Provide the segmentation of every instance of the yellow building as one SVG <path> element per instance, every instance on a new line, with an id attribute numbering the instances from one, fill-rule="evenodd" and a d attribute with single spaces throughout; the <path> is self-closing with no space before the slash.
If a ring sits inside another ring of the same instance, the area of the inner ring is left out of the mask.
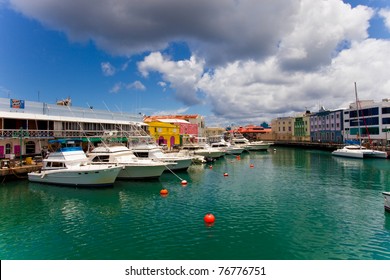
<path id="1" fill-rule="evenodd" d="M 276 141 L 290 141 L 293 139 L 294 131 L 294 118 L 292 117 L 280 117 L 272 120 L 271 123 L 273 139 Z"/>
<path id="2" fill-rule="evenodd" d="M 180 130 L 178 125 L 173 124 L 165 122 L 157 121 L 149 121 L 151 122 L 146 122 L 148 125 L 148 132 L 151 137 L 155 140 L 158 145 L 165 145 L 170 149 L 174 147 L 176 145 L 180 145 L 180 134 L 179 132 Z"/>

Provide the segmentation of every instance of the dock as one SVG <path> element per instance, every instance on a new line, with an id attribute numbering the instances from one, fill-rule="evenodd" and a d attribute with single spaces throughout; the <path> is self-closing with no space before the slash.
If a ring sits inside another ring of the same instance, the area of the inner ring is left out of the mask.
<path id="1" fill-rule="evenodd" d="M 301 141 L 303 142 L 297 141 L 275 141 L 273 142 L 275 146 L 281 146 L 296 147 L 310 149 L 314 149 L 332 151 L 342 147 L 344 144 L 333 143 L 317 142 L 307 142 Z"/>
<path id="2" fill-rule="evenodd" d="M 9 179 L 26 179 L 29 172 L 38 171 L 42 168 L 42 163 L 40 162 L 34 163 L 36 162 L 34 162 L 27 164 L 24 163 L 20 164 L 20 161 L 6 160 L 1 160 L 0 177 L 1 182 L 4 182 L 6 178 Z"/>

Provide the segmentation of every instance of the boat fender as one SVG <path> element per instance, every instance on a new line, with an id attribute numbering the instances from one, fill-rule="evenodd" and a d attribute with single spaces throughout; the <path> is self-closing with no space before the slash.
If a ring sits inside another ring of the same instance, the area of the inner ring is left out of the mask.
<path id="1" fill-rule="evenodd" d="M 46 173 L 42 172 L 41 178 L 43 179 L 45 177 Z"/>

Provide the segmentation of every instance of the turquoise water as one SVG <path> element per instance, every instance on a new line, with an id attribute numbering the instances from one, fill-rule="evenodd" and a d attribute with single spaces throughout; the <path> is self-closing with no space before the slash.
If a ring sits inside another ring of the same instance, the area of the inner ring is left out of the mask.
<path id="1" fill-rule="evenodd" d="M 332 157 L 329 152 L 284 148 L 279 148 L 275 151 L 243 153 L 240 161 L 231 155 L 212 163 L 212 169 L 209 164 L 192 166 L 188 171 L 175 174 L 166 173 L 158 180 L 146 182 L 116 182 L 113 188 L 101 190 L 79 189 L 36 184 L 25 181 L 6 182 L 0 186 L 0 259 L 82 259 L 145 260 L 264 259 L 269 260 L 390 259 L 390 213 L 384 212 L 382 191 L 390 191 L 390 160 L 361 160 Z M 212 226 L 205 225 L 203 218 L 207 212 L 212 212 L 217 219 Z M 161 197 L 159 192 L 163 187 L 169 190 L 168 197 Z M 181 186 L 180 178 L 188 181 L 188 186 Z"/>

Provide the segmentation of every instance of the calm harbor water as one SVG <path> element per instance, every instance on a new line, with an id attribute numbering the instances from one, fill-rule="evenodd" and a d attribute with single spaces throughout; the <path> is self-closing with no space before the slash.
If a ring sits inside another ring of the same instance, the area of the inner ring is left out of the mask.
<path id="1" fill-rule="evenodd" d="M 116 182 L 113 188 L 101 190 L 79 189 L 36 184 L 25 181 L 6 182 L 0 186 L 0 259 L 54 259 L 151 260 L 258 259 L 271 260 L 390 259 L 390 213 L 384 212 L 382 191 L 390 191 L 390 160 L 361 160 L 332 157 L 329 152 L 276 147 L 277 151 L 243 153 L 240 161 L 234 156 L 227 156 L 211 164 L 191 166 L 188 171 L 176 174 L 166 173 L 158 180 L 146 182 L 122 181 Z M 213 226 L 204 225 L 203 218 L 210 211 L 217 218 Z M 161 197 L 159 192 L 163 187 L 169 190 L 168 197 Z M 177 176 L 188 181 L 188 186 L 182 186 Z"/>

